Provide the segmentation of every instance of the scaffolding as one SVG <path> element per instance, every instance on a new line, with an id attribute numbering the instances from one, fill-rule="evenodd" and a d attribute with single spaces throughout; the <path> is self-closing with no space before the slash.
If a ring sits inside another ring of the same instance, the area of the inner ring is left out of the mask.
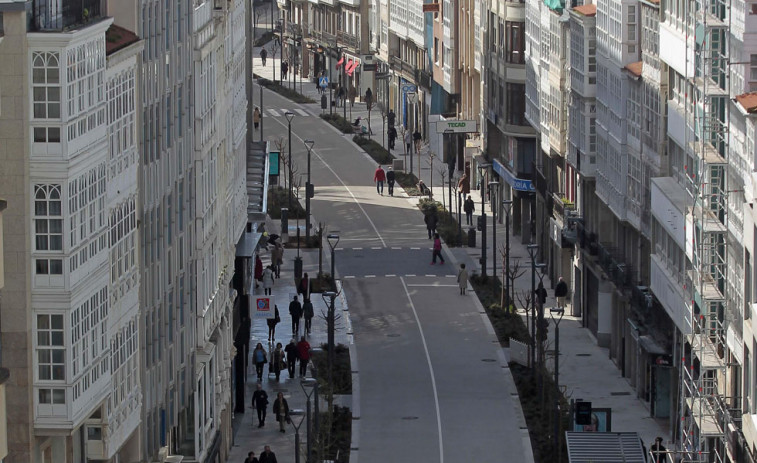
<path id="1" fill-rule="evenodd" d="M 725 332 L 730 321 L 726 319 L 728 247 L 728 150 L 729 54 L 730 0 L 688 0 L 687 4 L 689 29 L 694 34 L 687 36 L 686 69 L 693 69 L 693 75 L 685 75 L 691 103 L 691 115 L 686 117 L 691 125 L 687 131 L 687 150 L 694 161 L 689 177 L 691 181 L 692 203 L 687 213 L 686 226 L 687 254 L 690 264 L 686 273 L 686 286 L 689 297 L 688 331 L 684 333 L 681 370 L 680 419 L 678 456 L 682 462 L 728 463 L 733 459 L 728 455 L 726 433 L 732 423 L 729 407 L 729 355 Z"/>

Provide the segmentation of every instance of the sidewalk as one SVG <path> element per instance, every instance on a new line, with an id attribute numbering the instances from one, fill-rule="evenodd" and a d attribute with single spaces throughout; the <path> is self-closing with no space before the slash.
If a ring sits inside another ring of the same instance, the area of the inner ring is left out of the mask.
<path id="1" fill-rule="evenodd" d="M 266 365 L 262 383 L 263 389 L 267 392 L 269 403 L 264 428 L 257 428 L 257 414 L 251 407 L 251 399 L 257 383 L 254 366 L 250 363 L 247 375 L 247 386 L 245 414 L 234 416 L 234 439 L 228 462 L 243 462 L 249 451 L 254 451 L 257 457 L 261 454 L 265 445 L 269 445 L 276 455 L 279 462 L 295 462 L 295 430 L 293 424 L 286 424 L 286 433 L 280 433 L 272 408 L 278 392 L 283 392 L 291 410 L 303 410 L 303 416 L 293 416 L 292 421 L 296 424 L 303 420 L 300 429 L 300 461 L 305 462 L 307 437 L 307 421 L 304 415 L 306 408 L 307 398 L 301 384 L 298 365 L 295 371 L 297 378 L 290 378 L 286 370 L 282 371 L 279 383 L 273 375 L 268 375 L 268 365 Z M 289 302 L 296 293 L 292 262 L 298 250 L 286 248 L 280 279 L 276 279 L 272 292 L 282 320 L 276 327 L 275 342 L 269 345 L 266 319 L 252 319 L 250 353 L 260 341 L 266 350 L 270 362 L 270 354 L 279 341 L 285 347 L 291 338 L 291 318 L 288 310 Z M 326 314 L 327 304 L 319 294 L 314 293 L 311 298 L 315 314 L 312 323 L 312 334 L 306 338 L 314 350 L 327 342 L 326 322 L 322 314 Z M 354 357 L 350 320 L 344 294 L 335 299 L 335 310 L 339 321 L 336 325 L 335 343 L 347 345 Z M 313 277 L 318 273 L 317 250 L 301 250 L 300 254 L 303 259 L 303 271 Z M 335 404 L 342 404 L 353 408 L 350 396 L 335 399 Z M 261 249 L 261 258 L 265 266 L 270 265 L 270 252 Z M 323 395 L 319 401 L 321 413 L 327 411 L 328 406 Z M 266 227 L 268 231 L 279 230 L 278 226 L 269 219 Z M 304 320 L 301 320 L 298 342 L 304 328 Z M 255 290 L 255 295 L 262 295 L 262 286 Z M 312 363 L 308 370 L 308 377 L 312 377 Z M 355 396 L 358 385 L 353 384 L 353 392 Z"/>

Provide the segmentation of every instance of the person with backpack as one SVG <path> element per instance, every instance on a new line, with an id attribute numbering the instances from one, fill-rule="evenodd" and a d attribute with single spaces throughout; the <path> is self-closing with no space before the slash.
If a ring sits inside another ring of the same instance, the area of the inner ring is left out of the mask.
<path id="1" fill-rule="evenodd" d="M 441 266 L 445 263 L 445 261 L 441 253 L 442 249 L 442 245 L 440 237 L 438 233 L 434 233 L 434 238 L 432 256 L 432 260 L 431 265 L 436 265 L 436 258 L 439 257 Z"/>

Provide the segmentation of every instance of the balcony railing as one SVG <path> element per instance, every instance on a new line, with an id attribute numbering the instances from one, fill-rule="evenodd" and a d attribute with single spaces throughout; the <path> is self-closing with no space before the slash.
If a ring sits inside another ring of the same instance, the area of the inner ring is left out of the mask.
<path id="1" fill-rule="evenodd" d="M 32 5 L 32 29 L 39 31 L 63 31 L 77 28 L 102 17 L 104 10 L 102 6 L 102 0 L 35 0 Z"/>

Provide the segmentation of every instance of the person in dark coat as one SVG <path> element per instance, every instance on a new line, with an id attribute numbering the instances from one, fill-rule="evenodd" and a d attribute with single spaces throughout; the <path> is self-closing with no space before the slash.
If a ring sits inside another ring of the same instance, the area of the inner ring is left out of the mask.
<path id="1" fill-rule="evenodd" d="M 568 292 L 568 284 L 564 281 L 563 277 L 559 277 L 559 281 L 555 288 L 555 296 L 557 300 L 557 304 L 558 308 L 565 308 L 566 299 Z"/>
<path id="2" fill-rule="evenodd" d="M 275 349 L 271 354 L 270 370 L 275 374 L 276 381 L 280 381 L 280 373 L 284 366 L 285 360 L 284 360 L 286 355 L 283 349 L 282 343 L 277 343 Z"/>
<path id="3" fill-rule="evenodd" d="M 275 341 L 275 332 L 276 326 L 281 320 L 279 311 L 277 305 L 274 305 L 274 318 L 267 318 L 268 331 L 269 329 L 268 337 L 268 341 Z"/>
<path id="4" fill-rule="evenodd" d="M 270 446 L 266 445 L 263 452 L 262 452 L 260 456 L 259 463 L 278 463 L 274 452 L 271 451 Z"/>
<path id="5" fill-rule="evenodd" d="M 468 195 L 467 199 L 464 201 L 463 208 L 466 215 L 466 225 L 472 225 L 473 219 L 473 213 L 475 209 L 475 205 L 470 195 Z"/>
<path id="6" fill-rule="evenodd" d="M 396 115 L 392 109 L 390 109 L 387 115 L 387 121 L 388 125 L 390 128 L 394 128 L 396 117 Z M 392 149 L 395 146 L 391 145 Z M 396 136 L 396 129 L 395 131 L 395 138 Z"/>
<path id="7" fill-rule="evenodd" d="M 424 216 L 424 221 L 426 225 L 429 239 L 432 239 L 434 234 L 435 235 L 438 222 L 438 216 L 435 210 Z"/>
<path id="8" fill-rule="evenodd" d="M 290 378 L 295 378 L 295 367 L 298 356 L 297 347 L 296 343 L 294 338 L 292 338 L 289 343 L 284 349 L 286 354 L 288 374 Z"/>
<path id="9" fill-rule="evenodd" d="M 259 422 L 258 428 L 263 427 L 265 421 L 268 402 L 268 396 L 265 390 L 262 389 L 262 384 L 258 382 L 256 391 L 252 394 L 252 408 L 256 410 Z"/>
<path id="10" fill-rule="evenodd" d="M 292 301 L 289 306 L 289 311 L 292 321 L 292 334 L 296 336 L 298 332 L 299 328 L 300 319 L 302 316 L 302 308 L 301 304 L 295 295 Z"/>
<path id="11" fill-rule="evenodd" d="M 413 139 L 415 144 L 415 152 L 418 153 L 420 152 L 421 144 L 422 140 L 422 136 L 418 129 L 416 129 L 412 136 Z"/>
<path id="12" fill-rule="evenodd" d="M 267 50 L 264 48 L 262 48 L 260 52 L 260 56 L 262 61 L 262 64 L 265 68 L 267 57 Z"/>
<path id="13" fill-rule="evenodd" d="M 307 299 L 309 296 L 309 278 L 308 273 L 304 273 L 303 277 L 302 278 L 298 287 L 298 294 L 302 295 L 303 299 Z"/>
<path id="14" fill-rule="evenodd" d="M 393 196 L 393 192 L 394 186 L 396 179 L 396 175 L 391 166 L 387 167 L 386 178 L 388 188 L 388 192 L 389 196 Z"/>
<path id="15" fill-rule="evenodd" d="M 546 302 L 547 294 L 547 292 L 542 283 L 541 281 L 535 291 L 535 295 L 541 307 L 543 307 Z"/>
<path id="16" fill-rule="evenodd" d="M 458 192 L 461 194 L 466 195 L 470 193 L 470 182 L 467 174 L 465 173 L 464 173 L 458 182 Z"/>
<path id="17" fill-rule="evenodd" d="M 307 370 L 307 366 L 310 359 L 310 351 L 311 347 L 303 335 L 297 345 L 297 349 L 298 357 L 300 364 L 300 377 L 305 377 Z"/>
<path id="18" fill-rule="evenodd" d="M 277 397 L 273 405 L 273 412 L 279 425 L 279 429 L 281 433 L 285 433 L 285 427 L 286 423 L 290 420 L 289 413 L 289 408 L 288 403 L 284 397 L 283 392 L 278 392 Z"/>
<path id="19" fill-rule="evenodd" d="M 652 456 L 652 463 L 664 463 L 667 461 L 666 457 L 667 451 L 666 447 L 662 443 L 662 437 L 657 437 L 654 444 L 652 445 L 650 449 Z"/>
<path id="20" fill-rule="evenodd" d="M 312 321 L 313 316 L 314 318 L 314 310 L 313 305 L 310 298 L 305 298 L 303 305 L 303 314 L 305 322 L 304 333 L 308 335 L 311 333 Z"/>
<path id="21" fill-rule="evenodd" d="M 256 279 L 256 285 L 255 283 L 256 288 L 259 287 L 259 282 L 262 281 L 263 272 L 264 270 L 263 263 L 258 254 L 256 254 L 255 258 L 254 277 L 255 281 Z"/>
<path id="22" fill-rule="evenodd" d="M 395 149 L 395 141 L 397 137 L 397 131 L 395 127 L 391 126 L 390 126 L 387 132 L 389 144 L 389 148 L 391 149 Z"/>
<path id="23" fill-rule="evenodd" d="M 259 463 L 259 460 L 255 457 L 255 453 L 251 451 L 249 451 L 244 463 Z"/>

